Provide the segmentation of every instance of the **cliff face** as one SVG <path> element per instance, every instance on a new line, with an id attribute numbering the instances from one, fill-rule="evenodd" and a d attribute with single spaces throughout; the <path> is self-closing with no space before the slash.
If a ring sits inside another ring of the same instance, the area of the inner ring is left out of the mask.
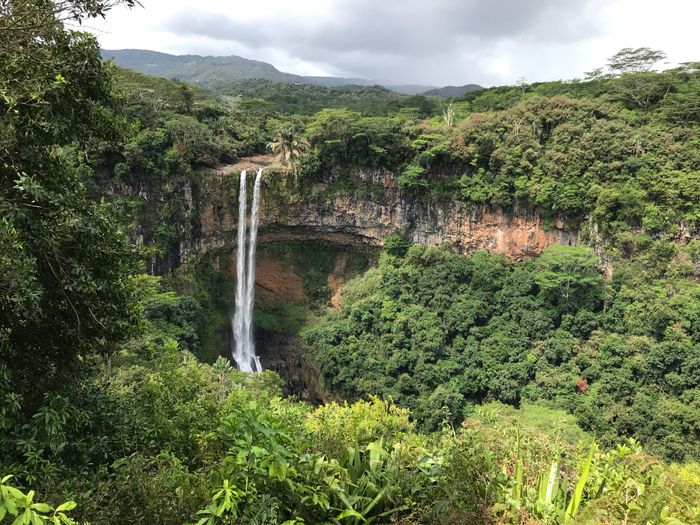
<path id="1" fill-rule="evenodd" d="M 256 279 L 256 340 L 263 367 L 277 371 L 284 378 L 287 391 L 313 403 L 330 399 L 310 357 L 304 354 L 298 330 L 306 322 L 308 313 L 324 303 L 338 309 L 342 298 L 340 285 L 369 266 L 376 252 L 366 246 L 381 247 L 387 237 L 398 229 L 404 230 L 412 242 L 433 245 L 448 243 L 460 252 L 467 253 L 481 249 L 504 254 L 514 259 L 536 256 L 547 247 L 556 243 L 575 244 L 579 238 L 562 223 L 546 228 L 543 220 L 536 215 L 512 214 L 486 207 L 472 208 L 456 200 L 428 202 L 401 191 L 393 174 L 385 171 L 358 174 L 347 190 L 332 176 L 301 194 L 285 185 L 291 182 L 268 170 L 263 183 Z M 240 169 L 248 166 L 239 164 L 200 175 L 195 182 L 172 187 L 170 194 L 162 191 L 141 197 L 151 206 L 151 217 L 156 216 L 152 209 L 162 210 L 160 221 L 173 227 L 172 242 L 162 256 L 156 258 L 149 271 L 163 274 L 201 254 L 212 255 L 211 269 L 234 280 L 238 214 L 237 192 Z M 228 355 L 231 347 L 229 306 L 211 316 L 213 334 L 207 355 L 219 354 Z M 142 222 L 141 237 L 153 240 L 158 222 Z M 371 252 L 359 268 L 357 259 Z"/>
<path id="2" fill-rule="evenodd" d="M 567 230 L 562 222 L 556 223 L 553 229 L 545 229 L 542 219 L 535 215 L 508 215 L 501 210 L 485 207 L 471 208 L 456 200 L 434 203 L 418 200 L 400 190 L 392 173 L 379 171 L 360 175 L 362 186 L 380 188 L 376 197 L 368 196 L 369 191 L 339 192 L 330 198 L 327 184 L 319 184 L 315 189 L 316 197 L 288 196 L 282 199 L 270 194 L 263 187 L 263 203 L 261 211 L 260 241 L 319 239 L 341 244 L 367 244 L 381 247 L 387 236 L 398 229 L 404 229 L 412 242 L 433 245 L 448 243 L 460 252 L 467 253 L 482 249 L 497 253 L 503 253 L 514 259 L 535 256 L 547 247 L 556 243 L 574 245 L 577 240 L 576 232 Z M 193 222 L 196 226 L 190 239 L 183 239 L 180 256 L 185 259 L 194 254 L 213 248 L 231 247 L 234 243 L 237 224 L 237 203 L 226 195 L 224 188 L 235 187 L 239 172 L 223 170 L 205 179 L 193 203 Z M 275 182 L 267 179 L 268 186 Z"/>

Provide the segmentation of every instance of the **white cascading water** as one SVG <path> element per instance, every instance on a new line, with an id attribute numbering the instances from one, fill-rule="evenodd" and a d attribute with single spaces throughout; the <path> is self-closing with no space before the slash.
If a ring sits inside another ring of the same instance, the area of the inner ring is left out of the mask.
<path id="1" fill-rule="evenodd" d="M 239 197 L 239 217 L 237 255 L 237 276 L 235 308 L 232 324 L 234 338 L 233 357 L 241 371 L 248 372 L 262 372 L 262 367 L 259 359 L 255 352 L 255 344 L 253 335 L 252 318 L 254 302 L 255 270 L 255 256 L 259 215 L 262 168 L 258 168 L 254 184 L 250 223 L 250 232 L 247 248 L 246 245 L 247 199 L 246 170 L 241 171 Z"/>
<path id="2" fill-rule="evenodd" d="M 262 371 L 258 357 L 255 354 L 255 344 L 253 335 L 252 318 L 254 303 L 255 275 L 255 257 L 259 217 L 260 197 L 260 193 L 262 174 L 262 168 L 258 168 L 254 184 L 252 208 L 251 207 L 250 229 L 248 250 L 245 307 L 243 319 L 248 355 L 253 362 L 255 371 L 260 372 Z"/>
<path id="3" fill-rule="evenodd" d="M 242 306 L 245 300 L 245 289 L 246 285 L 245 274 L 245 249 L 246 227 L 246 203 L 247 201 L 246 170 L 243 170 L 240 175 L 239 194 L 239 217 L 237 247 L 237 274 L 235 304 L 235 310 L 232 322 L 232 328 L 234 337 L 233 354 L 234 359 L 242 371 L 251 372 L 249 360 L 245 359 L 245 345 L 243 325 L 243 310 Z"/>

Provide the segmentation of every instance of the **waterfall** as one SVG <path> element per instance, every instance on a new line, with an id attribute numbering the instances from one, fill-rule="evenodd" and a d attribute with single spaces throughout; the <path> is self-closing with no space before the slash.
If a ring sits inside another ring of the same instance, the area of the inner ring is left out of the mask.
<path id="1" fill-rule="evenodd" d="M 259 216 L 260 196 L 260 191 L 262 175 L 262 167 L 257 170 L 254 186 L 253 199 L 251 211 L 249 244 L 248 249 L 247 274 L 246 287 L 245 308 L 243 317 L 246 343 L 247 346 L 249 359 L 254 360 L 255 367 L 255 371 L 260 372 L 262 371 L 259 360 L 255 354 L 255 346 L 252 327 L 252 317 L 254 302 L 255 270 L 255 256 Z"/>
<path id="2" fill-rule="evenodd" d="M 245 248 L 246 226 L 246 201 L 247 197 L 246 192 L 246 170 L 243 170 L 240 175 L 239 194 L 239 217 L 237 245 L 237 274 L 235 304 L 235 310 L 232 325 L 234 340 L 233 357 L 239 367 L 242 371 L 251 372 L 250 361 L 245 358 L 246 354 L 245 349 L 246 343 L 243 328 L 243 306 L 245 299 L 245 290 L 246 284 L 245 277 Z"/>
<path id="3" fill-rule="evenodd" d="M 259 216 L 261 179 L 263 169 L 259 168 L 256 173 L 250 219 L 250 234 L 246 248 L 247 201 L 246 170 L 241 171 L 239 197 L 239 219 L 237 243 L 237 276 L 235 306 L 235 310 L 232 322 L 232 327 L 234 338 L 233 357 L 241 371 L 248 372 L 262 372 L 262 367 L 259 359 L 255 352 L 255 344 L 253 335 L 252 318 L 254 302 L 255 270 L 255 256 Z"/>

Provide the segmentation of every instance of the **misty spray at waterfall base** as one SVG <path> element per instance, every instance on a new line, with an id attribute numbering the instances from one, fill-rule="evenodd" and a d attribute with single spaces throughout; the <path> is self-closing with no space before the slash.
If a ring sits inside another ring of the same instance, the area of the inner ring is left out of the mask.
<path id="1" fill-rule="evenodd" d="M 235 309 L 232 321 L 232 328 L 234 337 L 232 355 L 240 370 L 246 372 L 262 372 L 262 367 L 258 357 L 255 353 L 252 320 L 254 301 L 255 271 L 255 256 L 259 215 L 262 168 L 258 168 L 256 172 L 251 209 L 248 242 L 246 246 L 247 214 L 247 193 L 246 170 L 242 171 L 240 177 L 239 200 L 239 220 L 237 240 L 237 274 L 235 304 Z"/>

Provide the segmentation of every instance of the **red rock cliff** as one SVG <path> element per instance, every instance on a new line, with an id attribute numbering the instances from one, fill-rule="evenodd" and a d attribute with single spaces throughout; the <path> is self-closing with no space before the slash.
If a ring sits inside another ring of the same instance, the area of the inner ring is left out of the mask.
<path id="1" fill-rule="evenodd" d="M 430 203 L 415 199 L 398 188 L 393 174 L 382 171 L 360 174 L 360 184 L 380 185 L 382 190 L 377 197 L 369 197 L 359 192 L 344 192 L 328 198 L 325 185 L 318 185 L 315 198 L 295 196 L 280 198 L 263 191 L 260 241 L 304 239 L 320 239 L 345 244 L 364 243 L 380 247 L 388 235 L 398 229 L 404 229 L 412 242 L 433 245 L 449 243 L 459 251 L 466 253 L 481 249 L 504 254 L 513 259 L 535 256 L 552 244 L 576 244 L 577 232 L 567 230 L 562 220 L 546 230 L 542 218 L 532 214 L 508 214 L 501 210 L 483 206 L 474 208 L 456 200 Z M 199 225 L 189 244 L 184 242 L 181 251 L 182 257 L 212 248 L 229 247 L 236 243 L 237 205 L 226 193 L 225 188 L 235 187 L 239 171 L 223 170 L 206 178 L 193 205 L 194 221 Z"/>

